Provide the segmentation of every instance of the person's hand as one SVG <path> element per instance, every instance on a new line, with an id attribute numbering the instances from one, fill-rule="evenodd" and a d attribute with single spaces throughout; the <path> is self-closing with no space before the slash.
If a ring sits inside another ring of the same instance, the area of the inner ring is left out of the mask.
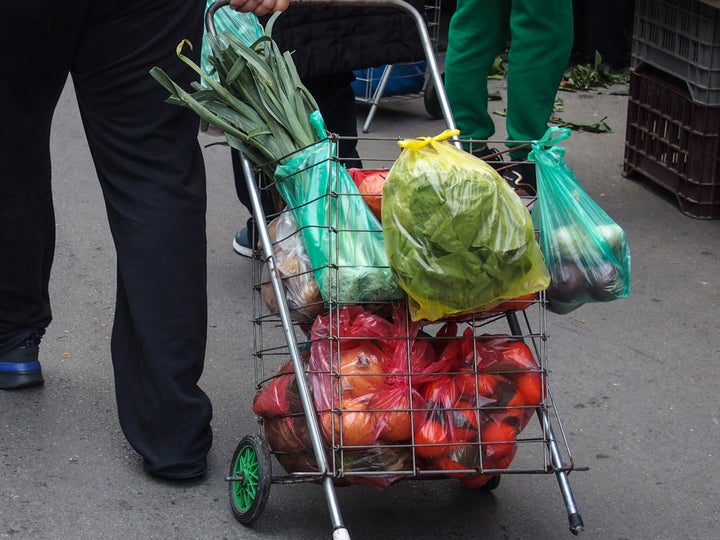
<path id="1" fill-rule="evenodd" d="M 251 12 L 258 16 L 265 15 L 277 11 L 284 11 L 290 5 L 290 0 L 230 0 L 230 7 L 236 11 L 247 12 Z"/>

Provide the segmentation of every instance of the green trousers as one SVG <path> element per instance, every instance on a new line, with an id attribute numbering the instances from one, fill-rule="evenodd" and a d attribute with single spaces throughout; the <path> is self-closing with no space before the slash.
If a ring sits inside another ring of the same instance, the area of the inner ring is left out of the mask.
<path id="1" fill-rule="evenodd" d="M 573 21 L 572 0 L 457 0 L 457 8 L 450 21 L 447 51 L 445 61 L 445 83 L 449 101 L 461 138 L 487 140 L 495 134 L 494 122 L 487 109 L 488 97 L 487 76 L 494 59 L 508 50 L 506 126 L 510 141 L 526 141 L 538 139 L 545 133 L 560 82 L 568 63 L 573 44 Z M 524 159 L 529 148 L 510 153 L 514 159 Z"/>

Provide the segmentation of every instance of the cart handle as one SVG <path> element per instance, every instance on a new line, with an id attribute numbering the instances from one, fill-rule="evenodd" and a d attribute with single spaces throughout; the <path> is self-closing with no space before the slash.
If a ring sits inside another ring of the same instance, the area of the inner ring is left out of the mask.
<path id="1" fill-rule="evenodd" d="M 426 22 L 418 10 L 404 0 L 291 0 L 291 5 L 306 6 L 364 7 L 389 7 L 403 10 L 414 19 L 419 33 L 429 72 L 436 90 L 439 103 L 447 129 L 455 130 L 456 126 L 450 107 L 445 88 L 437 62 L 427 28 Z M 208 32 L 213 36 L 217 35 L 214 19 L 215 11 L 230 4 L 230 0 L 218 0 L 208 8 L 205 17 L 205 25 Z M 456 146 L 461 147 L 459 140 L 456 136 L 453 140 Z"/>

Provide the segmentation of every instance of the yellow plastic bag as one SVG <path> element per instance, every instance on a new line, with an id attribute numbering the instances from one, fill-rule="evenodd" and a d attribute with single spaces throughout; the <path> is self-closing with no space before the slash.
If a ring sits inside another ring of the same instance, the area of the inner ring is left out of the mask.
<path id="1" fill-rule="evenodd" d="M 535 234 L 530 214 L 524 204 L 494 169 L 482 160 L 461 150 L 446 140 L 459 132 L 449 130 L 436 137 L 399 141 L 403 151 L 389 172 L 383 190 L 382 218 L 383 234 L 390 268 L 396 280 L 409 296 L 412 319 L 436 320 L 445 316 L 488 309 L 508 300 L 548 288 L 550 279 Z"/>

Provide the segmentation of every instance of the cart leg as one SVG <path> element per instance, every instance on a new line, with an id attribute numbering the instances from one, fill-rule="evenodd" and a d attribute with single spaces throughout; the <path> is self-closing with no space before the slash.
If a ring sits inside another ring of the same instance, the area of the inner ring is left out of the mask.
<path id="1" fill-rule="evenodd" d="M 325 491 L 328 506 L 332 525 L 333 527 L 333 540 L 350 540 L 350 536 L 343 523 L 338 503 L 334 484 L 331 477 L 327 476 L 323 480 L 323 487 Z"/>
<path id="2" fill-rule="evenodd" d="M 522 331 L 517 317 L 517 313 L 513 311 L 514 312 L 508 312 L 506 316 L 511 333 L 515 336 L 522 336 Z"/>
<path id="3" fill-rule="evenodd" d="M 563 465 L 558 444 L 546 409 L 537 412 L 547 434 L 548 440 L 548 447 L 551 455 L 552 463 L 556 470 L 556 476 L 568 515 L 569 523 L 569 529 L 572 534 L 577 535 L 584 530 L 584 526 L 583 521 L 577 509 L 574 497 L 569 482 L 567 472 L 562 469 Z"/>
<path id="4" fill-rule="evenodd" d="M 391 65 L 386 65 L 383 70 L 382 74 L 377 87 L 370 102 L 371 106 L 362 129 L 363 133 L 369 133 L 370 125 L 377 111 L 380 102 L 383 96 L 388 82 L 392 72 L 393 66 Z M 372 78 L 369 84 L 372 84 Z"/>

